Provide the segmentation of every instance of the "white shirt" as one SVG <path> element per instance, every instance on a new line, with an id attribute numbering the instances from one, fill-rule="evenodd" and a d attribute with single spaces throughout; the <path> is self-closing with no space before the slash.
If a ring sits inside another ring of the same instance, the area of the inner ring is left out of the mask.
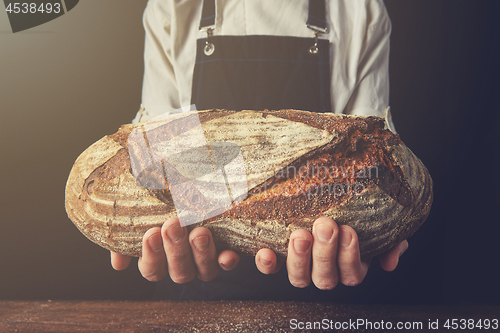
<path id="1" fill-rule="evenodd" d="M 388 61 L 391 24 L 383 0 L 326 0 L 326 14 L 328 33 L 319 36 L 330 41 L 331 91 L 332 111 L 336 113 L 383 116 L 388 107 L 389 89 Z M 192 79 L 196 55 L 196 39 L 206 38 L 206 33 L 198 31 L 202 8 L 202 0 L 149 0 L 143 16 L 143 21 L 146 34 L 144 55 L 145 67 L 142 96 L 142 106 L 133 122 L 143 121 L 191 104 Z M 309 0 L 216 0 L 216 25 L 213 35 L 269 35 L 307 37 L 314 37 L 313 32 L 306 27 Z"/>

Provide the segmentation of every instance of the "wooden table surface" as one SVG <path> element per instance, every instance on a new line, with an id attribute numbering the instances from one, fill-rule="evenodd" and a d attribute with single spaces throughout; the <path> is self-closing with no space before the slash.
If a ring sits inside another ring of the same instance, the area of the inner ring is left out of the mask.
<path id="1" fill-rule="evenodd" d="M 327 303 L 277 302 L 226 301 L 214 302 L 169 302 L 95 301 L 0 301 L 0 332 L 164 332 L 290 332 L 299 331 L 302 326 L 305 330 L 308 322 L 313 326 L 315 321 L 322 325 L 323 330 L 306 330 L 311 332 L 327 331 L 332 332 L 372 332 L 401 331 L 395 329 L 398 322 L 408 325 L 417 325 L 410 329 L 401 330 L 407 332 L 444 331 L 448 332 L 461 330 L 444 329 L 445 320 L 458 319 L 473 320 L 476 325 L 479 319 L 500 320 L 500 306 L 469 306 L 465 307 L 427 306 L 347 305 Z M 437 319 L 440 330 L 428 330 L 429 320 L 434 323 Z M 491 329 L 487 330 L 468 329 L 467 332 L 487 332 L 500 331 Z M 364 320 L 354 329 L 353 323 Z M 387 326 L 390 322 L 393 326 L 391 331 Z M 368 321 L 373 325 L 370 331 Z M 422 329 L 416 323 L 422 323 Z"/>

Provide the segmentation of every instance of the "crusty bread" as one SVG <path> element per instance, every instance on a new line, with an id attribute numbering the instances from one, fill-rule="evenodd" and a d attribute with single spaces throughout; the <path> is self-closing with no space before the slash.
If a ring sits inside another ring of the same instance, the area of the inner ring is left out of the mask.
<path id="1" fill-rule="evenodd" d="M 167 167 L 176 157 L 156 163 L 151 161 L 152 156 L 162 151 L 179 149 L 179 142 L 185 143 L 196 124 L 200 125 L 208 146 L 218 143 L 230 144 L 238 148 L 244 165 L 244 194 L 236 198 L 224 209 L 207 213 L 213 205 L 213 197 L 203 194 L 204 180 L 198 181 L 198 189 L 186 193 L 187 204 L 194 201 L 202 202 L 202 211 L 208 214 L 206 219 L 189 227 L 204 226 L 211 230 L 218 250 L 228 248 L 244 254 L 254 254 L 261 248 L 271 248 L 280 257 L 286 256 L 289 236 L 292 231 L 302 228 L 311 231 L 313 222 L 320 216 L 329 216 L 339 224 L 347 224 L 355 229 L 359 238 L 362 257 L 367 258 L 380 254 L 411 235 L 424 221 L 429 213 L 432 201 L 432 180 L 425 166 L 401 141 L 398 135 L 384 128 L 384 118 L 311 113 L 306 111 L 287 110 L 273 111 L 232 111 L 215 109 L 164 117 L 133 125 L 123 125 L 117 133 L 103 138 L 92 145 L 79 156 L 70 173 L 66 188 L 66 209 L 69 217 L 86 237 L 105 248 L 127 255 L 140 256 L 143 235 L 150 228 L 162 225 L 168 218 L 176 216 L 176 209 L 167 179 L 186 182 L 203 167 L 201 159 L 185 163 L 179 172 Z M 138 148 L 139 142 L 130 138 L 143 136 L 147 138 L 147 150 Z M 214 149 L 211 150 L 211 163 L 214 168 Z"/>

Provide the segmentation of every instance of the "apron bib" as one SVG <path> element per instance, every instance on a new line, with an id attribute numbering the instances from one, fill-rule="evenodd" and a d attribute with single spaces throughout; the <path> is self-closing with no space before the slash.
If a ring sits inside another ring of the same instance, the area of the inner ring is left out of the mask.
<path id="1" fill-rule="evenodd" d="M 325 7 L 324 0 L 310 0 L 309 15 L 307 26 L 315 32 L 316 38 L 307 38 L 275 36 L 211 36 L 216 21 L 215 12 L 215 0 L 204 0 L 200 30 L 207 32 L 207 38 L 198 40 L 196 60 L 194 71 L 191 102 L 199 110 L 215 108 L 233 110 L 294 109 L 318 112 L 331 112 L 330 89 L 330 67 L 329 40 L 317 39 L 317 33 L 326 32 Z"/>

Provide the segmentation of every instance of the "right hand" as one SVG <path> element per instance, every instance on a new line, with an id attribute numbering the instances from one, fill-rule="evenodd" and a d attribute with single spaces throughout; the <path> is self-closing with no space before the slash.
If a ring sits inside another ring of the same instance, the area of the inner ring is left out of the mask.
<path id="1" fill-rule="evenodd" d="M 150 228 L 143 236 L 142 255 L 139 259 L 138 266 L 143 277 L 150 281 L 159 281 L 169 274 L 173 281 L 180 284 L 189 282 L 197 275 L 200 280 L 209 281 L 216 277 L 220 266 L 223 270 L 233 270 L 239 262 L 239 256 L 234 251 L 225 250 L 218 254 L 210 231 L 203 227 L 198 227 L 188 233 L 187 228 L 180 226 L 178 218 L 171 218 L 165 222 L 161 228 Z M 131 261 L 131 257 L 111 252 L 111 263 L 114 269 L 121 270 L 127 268 Z"/>

